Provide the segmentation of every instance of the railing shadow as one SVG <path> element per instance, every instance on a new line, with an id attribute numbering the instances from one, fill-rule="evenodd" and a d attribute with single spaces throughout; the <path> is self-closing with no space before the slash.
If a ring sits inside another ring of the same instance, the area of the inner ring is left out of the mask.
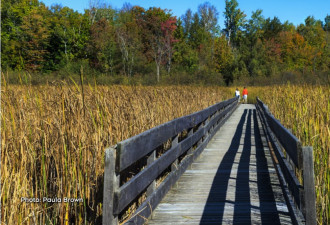
<path id="1" fill-rule="evenodd" d="M 230 145 L 221 162 L 218 168 L 206 203 L 204 209 L 200 224 L 219 224 L 231 221 L 235 224 L 252 224 L 251 218 L 251 214 L 260 211 L 261 221 L 259 219 L 258 223 L 267 224 L 280 224 L 279 217 L 277 211 L 274 194 L 272 189 L 270 177 L 268 170 L 267 161 L 264 151 L 260 149 L 264 148 L 263 147 L 257 121 L 256 110 L 249 110 L 245 109 L 241 117 Z M 251 143 L 252 135 L 252 129 L 255 136 L 256 158 L 257 180 L 257 186 L 259 198 L 260 206 L 252 206 L 251 202 L 249 173 L 250 167 L 251 146 L 255 143 Z M 237 170 L 236 184 L 235 197 L 235 203 L 226 199 L 229 181 L 231 179 L 230 175 L 234 164 L 236 154 L 239 150 L 241 137 L 245 129 L 245 133 L 243 147 Z M 224 218 L 224 211 L 228 210 L 229 216 L 234 218 Z M 253 117 L 253 129 L 251 125 Z M 246 120 L 246 127 L 243 126 Z"/>
<path id="2" fill-rule="evenodd" d="M 233 224 L 237 224 L 242 223 L 247 224 L 251 224 L 251 203 L 250 199 L 249 176 L 250 157 L 251 153 L 251 120 L 252 112 L 251 108 L 248 112 L 247 121 L 245 129 L 244 144 L 243 143 L 242 153 L 240 158 L 236 177 L 236 181 L 235 200 L 234 209 Z"/>
<path id="3" fill-rule="evenodd" d="M 261 223 L 264 224 L 269 224 L 270 221 L 273 224 L 280 224 L 280 220 L 278 214 L 275 200 L 275 196 L 272 189 L 270 176 L 268 168 L 267 161 L 264 150 L 256 150 L 257 170 L 257 182 L 259 198 L 260 205 Z M 254 130 L 256 146 L 257 149 L 263 149 L 263 144 L 262 144 L 260 132 L 258 128 L 258 124 L 256 110 L 253 110 L 254 124 Z"/>
<path id="4" fill-rule="evenodd" d="M 224 156 L 218 168 L 206 203 L 204 209 L 200 224 L 206 224 L 210 223 L 219 222 L 223 220 L 227 190 L 231 172 L 236 154 L 240 145 L 240 139 L 242 135 L 243 128 L 245 120 L 248 110 L 244 110 L 244 112 L 239 122 L 235 133 L 230 146 L 228 150 Z"/>

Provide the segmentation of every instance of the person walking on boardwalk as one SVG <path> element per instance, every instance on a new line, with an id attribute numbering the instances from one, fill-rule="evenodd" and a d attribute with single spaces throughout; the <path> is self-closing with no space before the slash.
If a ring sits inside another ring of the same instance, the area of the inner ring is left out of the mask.
<path id="1" fill-rule="evenodd" d="M 235 92 L 235 97 L 238 97 L 238 102 L 240 102 L 240 90 L 239 92 L 238 87 Z"/>
<path id="2" fill-rule="evenodd" d="M 245 86 L 242 93 L 243 97 L 243 102 L 246 103 L 247 103 L 247 100 L 248 92 Z"/>

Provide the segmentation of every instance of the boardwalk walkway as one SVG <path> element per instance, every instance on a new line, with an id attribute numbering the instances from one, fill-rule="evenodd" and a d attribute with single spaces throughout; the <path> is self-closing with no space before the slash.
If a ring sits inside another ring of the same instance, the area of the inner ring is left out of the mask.
<path id="1" fill-rule="evenodd" d="M 171 224 L 175 225 L 180 224 L 292 224 L 288 211 L 270 154 L 256 110 L 254 105 L 240 105 L 237 109 L 209 143 L 202 154 L 182 176 L 157 207 L 152 218 L 146 224 Z"/>

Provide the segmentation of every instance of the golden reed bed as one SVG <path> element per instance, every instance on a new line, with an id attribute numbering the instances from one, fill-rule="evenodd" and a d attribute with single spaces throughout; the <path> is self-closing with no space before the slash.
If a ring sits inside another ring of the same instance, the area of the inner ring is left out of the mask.
<path id="1" fill-rule="evenodd" d="M 2 86 L 1 110 L 2 114 L 1 121 L 2 150 L 1 154 L 2 220 L 5 224 L 93 224 L 99 223 L 102 209 L 102 189 L 104 148 L 169 120 L 200 110 L 217 102 L 233 97 L 235 88 L 205 87 L 167 87 L 87 86 L 68 85 L 63 83 L 55 86 L 22 86 L 6 85 Z M 330 106 L 329 97 L 329 87 L 295 86 L 274 86 L 270 87 L 249 87 L 249 101 L 258 96 L 268 105 L 273 113 L 303 141 L 304 145 L 312 145 L 314 149 L 318 219 L 319 224 L 329 224 L 329 187 L 330 177 L 329 123 Z M 76 202 L 64 202 L 64 197 Z M 31 203 L 22 201 L 22 197 L 27 198 Z M 61 199 L 61 203 L 53 203 Z M 37 198 L 42 202 L 35 202 Z"/>

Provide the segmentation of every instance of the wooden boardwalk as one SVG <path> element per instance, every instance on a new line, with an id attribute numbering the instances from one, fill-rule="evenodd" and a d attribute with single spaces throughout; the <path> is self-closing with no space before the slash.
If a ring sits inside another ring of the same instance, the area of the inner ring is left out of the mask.
<path id="1" fill-rule="evenodd" d="M 201 155 L 186 171 L 161 202 L 153 213 L 152 218 L 148 220 L 147 224 L 215 224 L 292 224 L 279 181 L 271 159 L 270 152 L 254 105 L 240 105 L 228 120 L 214 136 Z"/>

